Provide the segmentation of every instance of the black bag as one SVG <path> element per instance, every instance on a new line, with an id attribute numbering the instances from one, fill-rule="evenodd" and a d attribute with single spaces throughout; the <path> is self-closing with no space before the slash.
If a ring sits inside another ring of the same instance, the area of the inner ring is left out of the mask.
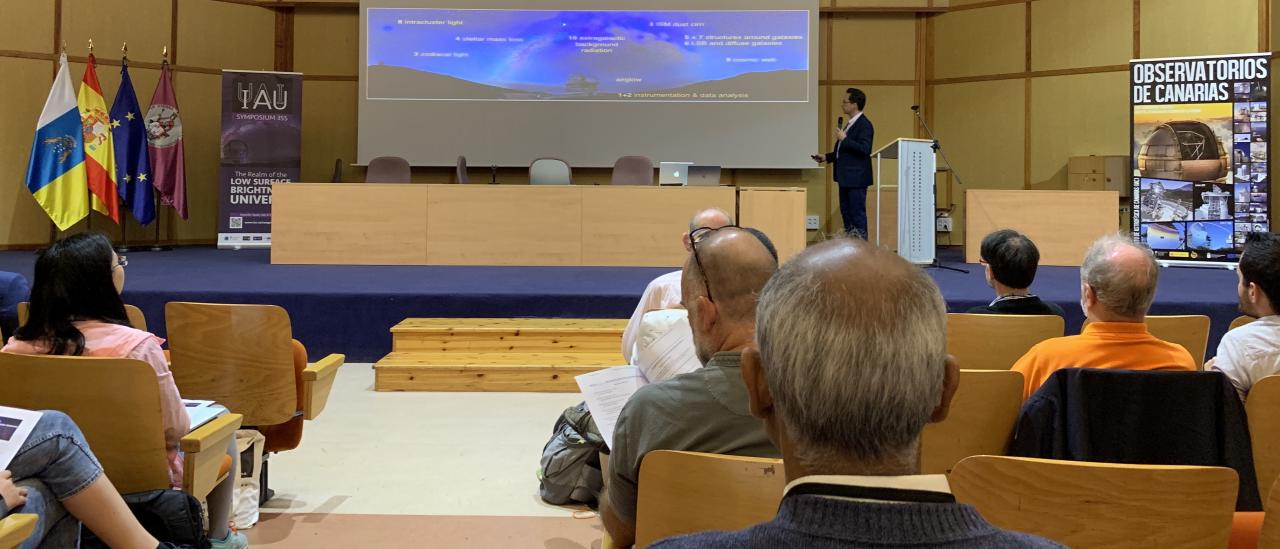
<path id="1" fill-rule="evenodd" d="M 122 495 L 123 499 L 139 522 L 146 530 L 160 541 L 195 549 L 209 549 L 211 544 L 204 528 L 204 516 L 202 507 L 196 498 L 179 490 L 165 489 Z M 90 549 L 107 548 L 107 545 L 100 540 L 87 528 L 83 528 L 81 547 Z"/>
<path id="2" fill-rule="evenodd" d="M 553 428 L 553 436 L 545 446 L 541 460 L 540 483 L 540 496 L 546 502 L 558 505 L 578 503 L 595 506 L 603 487 L 603 478 L 599 456 L 599 452 L 606 449 L 606 444 L 593 421 L 585 403 L 565 409 Z"/>

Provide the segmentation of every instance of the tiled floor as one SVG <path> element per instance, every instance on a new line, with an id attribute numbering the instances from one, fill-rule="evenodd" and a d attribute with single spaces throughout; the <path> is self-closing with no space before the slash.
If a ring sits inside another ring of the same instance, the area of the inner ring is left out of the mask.
<path id="1" fill-rule="evenodd" d="M 579 394 L 492 393 L 377 393 L 372 390 L 373 372 L 369 364 L 348 364 L 340 371 L 327 407 L 319 419 L 306 424 L 300 448 L 271 457 L 270 482 L 277 495 L 262 511 L 262 523 L 246 532 L 253 544 L 274 547 L 534 547 L 562 549 L 597 546 L 601 531 L 594 515 L 545 504 L 538 498 L 536 474 L 540 453 L 561 410 L 580 401 Z"/>

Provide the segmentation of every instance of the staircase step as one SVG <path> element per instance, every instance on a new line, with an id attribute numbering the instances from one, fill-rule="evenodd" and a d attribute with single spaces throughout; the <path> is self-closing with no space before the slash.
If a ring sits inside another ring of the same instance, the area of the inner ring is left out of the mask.
<path id="1" fill-rule="evenodd" d="M 579 352 L 559 353 L 472 353 L 456 352 L 392 352 L 375 364 L 375 391 L 483 391 L 506 392 L 579 392 L 574 376 L 625 363 L 618 352 L 590 353 Z"/>

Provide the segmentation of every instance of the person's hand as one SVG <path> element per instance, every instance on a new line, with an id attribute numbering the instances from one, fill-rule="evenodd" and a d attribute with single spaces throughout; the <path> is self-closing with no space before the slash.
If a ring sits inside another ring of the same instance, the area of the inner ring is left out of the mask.
<path id="1" fill-rule="evenodd" d="M 842 129 L 837 129 L 836 131 L 836 135 L 838 140 L 844 140 L 847 136 L 846 132 Z"/>
<path id="2" fill-rule="evenodd" d="M 820 164 L 825 163 L 825 155 L 815 154 L 810 157 L 816 162 Z"/>
<path id="3" fill-rule="evenodd" d="M 11 510 L 25 504 L 27 500 L 27 489 L 17 487 L 12 480 L 12 473 L 6 469 L 0 472 L 0 494 L 3 498 L 6 510 Z"/>

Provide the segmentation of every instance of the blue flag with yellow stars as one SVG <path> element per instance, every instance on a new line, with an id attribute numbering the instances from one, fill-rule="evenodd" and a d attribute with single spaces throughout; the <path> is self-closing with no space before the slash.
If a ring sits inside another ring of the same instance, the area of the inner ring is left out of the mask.
<path id="1" fill-rule="evenodd" d="M 120 86 L 109 114 L 116 158 L 117 183 L 123 207 L 128 209 L 140 224 L 147 225 L 155 219 L 154 189 L 149 178 L 150 165 L 144 112 L 141 112 L 129 74 L 127 59 L 122 62 Z"/>

